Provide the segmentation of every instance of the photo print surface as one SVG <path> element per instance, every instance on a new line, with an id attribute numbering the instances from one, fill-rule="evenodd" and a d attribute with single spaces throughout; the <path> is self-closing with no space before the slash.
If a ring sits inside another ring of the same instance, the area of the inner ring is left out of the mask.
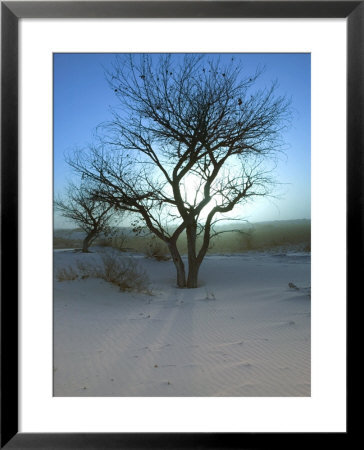
<path id="1" fill-rule="evenodd" d="M 54 205 L 54 276 L 53 395 L 66 397 L 147 396 L 302 397 L 311 396 L 310 300 L 311 290 L 310 124 L 311 120 L 310 53 L 163 54 L 55 53 L 53 57 Z"/>

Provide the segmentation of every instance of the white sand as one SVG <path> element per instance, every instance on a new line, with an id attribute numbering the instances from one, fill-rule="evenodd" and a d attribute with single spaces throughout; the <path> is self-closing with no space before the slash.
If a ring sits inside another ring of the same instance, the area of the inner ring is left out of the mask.
<path id="1" fill-rule="evenodd" d="M 145 267 L 152 282 L 153 296 L 122 292 L 116 287 L 98 279 L 54 282 L 54 395 L 59 396 L 310 396 L 310 298 L 305 290 L 288 288 L 289 281 L 300 288 L 310 286 L 310 260 L 307 254 L 250 253 L 243 255 L 206 257 L 200 271 L 200 287 L 196 289 L 179 289 L 175 287 L 175 272 L 172 262 L 159 262 L 136 256 L 140 264 Z M 99 254 L 79 254 L 63 251 L 54 251 L 55 269 L 75 264 L 76 260 L 94 260 Z"/>

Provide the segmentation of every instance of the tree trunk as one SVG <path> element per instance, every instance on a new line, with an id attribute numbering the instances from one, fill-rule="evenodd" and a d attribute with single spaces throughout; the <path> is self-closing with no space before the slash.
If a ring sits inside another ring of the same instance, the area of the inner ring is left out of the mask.
<path id="1" fill-rule="evenodd" d="M 186 228 L 187 240 L 188 260 L 189 268 L 188 266 L 187 288 L 197 288 L 198 282 L 198 275 L 200 264 L 197 259 L 196 254 L 197 223 L 192 223 Z"/>
<path id="2" fill-rule="evenodd" d="M 193 260 L 189 260 L 188 276 L 187 281 L 187 288 L 197 288 L 198 286 L 198 274 L 200 265 L 196 259 L 196 258 Z"/>
<path id="3" fill-rule="evenodd" d="M 84 253 L 88 253 L 89 251 L 89 247 L 95 238 L 96 237 L 94 233 L 89 233 L 85 238 L 83 241 L 82 252 Z"/>
<path id="4" fill-rule="evenodd" d="M 185 269 L 184 264 L 177 248 L 177 244 L 173 242 L 169 242 L 168 245 L 172 258 L 173 261 L 176 268 L 177 274 L 177 283 L 178 287 L 182 288 L 186 287 L 186 282 Z"/>

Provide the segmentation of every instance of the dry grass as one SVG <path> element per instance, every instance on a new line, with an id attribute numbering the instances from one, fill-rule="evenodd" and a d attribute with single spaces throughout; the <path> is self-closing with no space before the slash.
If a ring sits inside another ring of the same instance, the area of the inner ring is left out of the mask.
<path id="1" fill-rule="evenodd" d="M 101 263 L 86 263 L 82 261 L 77 261 L 77 270 L 69 267 L 59 269 L 56 276 L 58 281 L 70 281 L 78 279 L 99 278 L 116 286 L 122 291 L 133 291 L 151 294 L 149 287 L 149 279 L 144 269 L 140 267 L 134 259 L 130 258 L 123 258 L 115 253 L 106 253 L 101 256 Z"/>
<path id="2" fill-rule="evenodd" d="M 147 243 L 145 252 L 147 257 L 155 259 L 158 261 L 166 261 L 170 259 L 171 258 L 167 247 L 164 243 L 159 240 L 155 239 L 157 238 L 152 237 L 148 243 Z"/>
<path id="3" fill-rule="evenodd" d="M 109 236 L 102 237 L 98 238 L 95 242 L 95 245 L 98 245 L 102 247 L 110 247 L 116 249 L 120 251 L 125 251 L 126 241 L 127 243 L 127 237 L 125 233 L 121 232 L 117 233 L 115 231 L 115 233 Z"/>
<path id="4" fill-rule="evenodd" d="M 53 241 L 53 247 L 54 249 L 73 248 L 78 248 L 82 247 L 82 240 L 80 239 L 71 239 L 66 237 L 54 236 Z"/>
<path id="5" fill-rule="evenodd" d="M 57 280 L 61 282 L 64 281 L 72 281 L 78 278 L 78 273 L 71 267 L 64 267 L 66 268 L 61 268 L 58 270 L 57 271 L 56 276 Z"/>
<path id="6" fill-rule="evenodd" d="M 232 228 L 239 228 L 239 232 L 226 232 L 212 239 L 208 254 L 221 253 L 239 253 L 249 251 L 256 251 L 272 249 L 279 247 L 286 246 L 288 250 L 291 247 L 295 247 L 300 251 L 310 252 L 311 230 L 311 224 L 309 220 L 304 220 L 300 221 L 287 221 L 267 222 L 252 224 L 247 224 L 236 227 L 233 223 Z M 100 237 L 94 244 L 114 248 L 123 251 L 132 251 L 145 254 L 149 257 L 159 260 L 164 260 L 169 259 L 169 253 L 167 247 L 163 242 L 149 234 L 139 236 L 131 235 L 124 231 L 121 231 L 110 238 L 104 238 Z M 54 238 L 54 248 L 75 248 L 82 246 L 82 240 L 74 240 L 66 237 L 66 233 L 64 237 L 58 236 Z M 187 246 L 186 237 L 183 232 L 177 243 L 180 253 L 187 254 Z M 197 240 L 198 246 L 201 246 L 201 235 Z M 227 225 L 221 229 L 229 229 Z"/>
<path id="7" fill-rule="evenodd" d="M 148 286 L 149 282 L 145 270 L 139 267 L 136 261 L 131 258 L 123 259 L 113 254 L 104 254 L 102 257 L 102 269 L 99 277 L 119 287 L 123 291 L 133 291 L 144 292 L 148 291 Z"/>

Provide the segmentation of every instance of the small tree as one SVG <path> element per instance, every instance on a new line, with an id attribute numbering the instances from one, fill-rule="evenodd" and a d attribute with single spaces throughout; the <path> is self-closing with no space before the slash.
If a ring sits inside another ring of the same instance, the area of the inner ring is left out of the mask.
<path id="1" fill-rule="evenodd" d="M 240 204 L 256 197 L 268 195 L 272 185 L 271 168 L 264 163 L 275 155 L 281 147 L 280 134 L 289 118 L 289 105 L 285 98 L 276 95 L 276 88 L 274 84 L 268 88 L 253 88 L 261 72 L 245 75 L 233 56 L 227 65 L 214 57 L 204 58 L 198 55 L 175 56 L 167 55 L 126 55 L 118 58 L 108 76 L 108 80 L 120 103 L 121 108 L 113 111 L 113 120 L 105 125 L 100 145 L 72 155 L 67 162 L 85 177 L 99 184 L 98 198 L 116 207 L 122 207 L 135 214 L 138 220 L 167 245 L 176 268 L 178 287 L 197 288 L 199 268 L 209 247 L 214 225 L 217 220 Z M 186 280 L 185 266 L 177 247 L 177 241 L 182 232 L 186 232 L 188 255 L 188 272 Z M 198 249 L 197 238 L 200 234 L 202 243 Z"/>
<path id="2" fill-rule="evenodd" d="M 60 212 L 62 216 L 72 221 L 86 233 L 82 247 L 82 252 L 87 253 L 92 242 L 102 233 L 107 234 L 111 229 L 111 222 L 115 213 L 113 205 L 107 204 L 94 198 L 89 188 L 84 184 L 78 186 L 71 182 L 68 187 L 64 198 L 58 197 L 54 202 L 55 209 Z"/>

